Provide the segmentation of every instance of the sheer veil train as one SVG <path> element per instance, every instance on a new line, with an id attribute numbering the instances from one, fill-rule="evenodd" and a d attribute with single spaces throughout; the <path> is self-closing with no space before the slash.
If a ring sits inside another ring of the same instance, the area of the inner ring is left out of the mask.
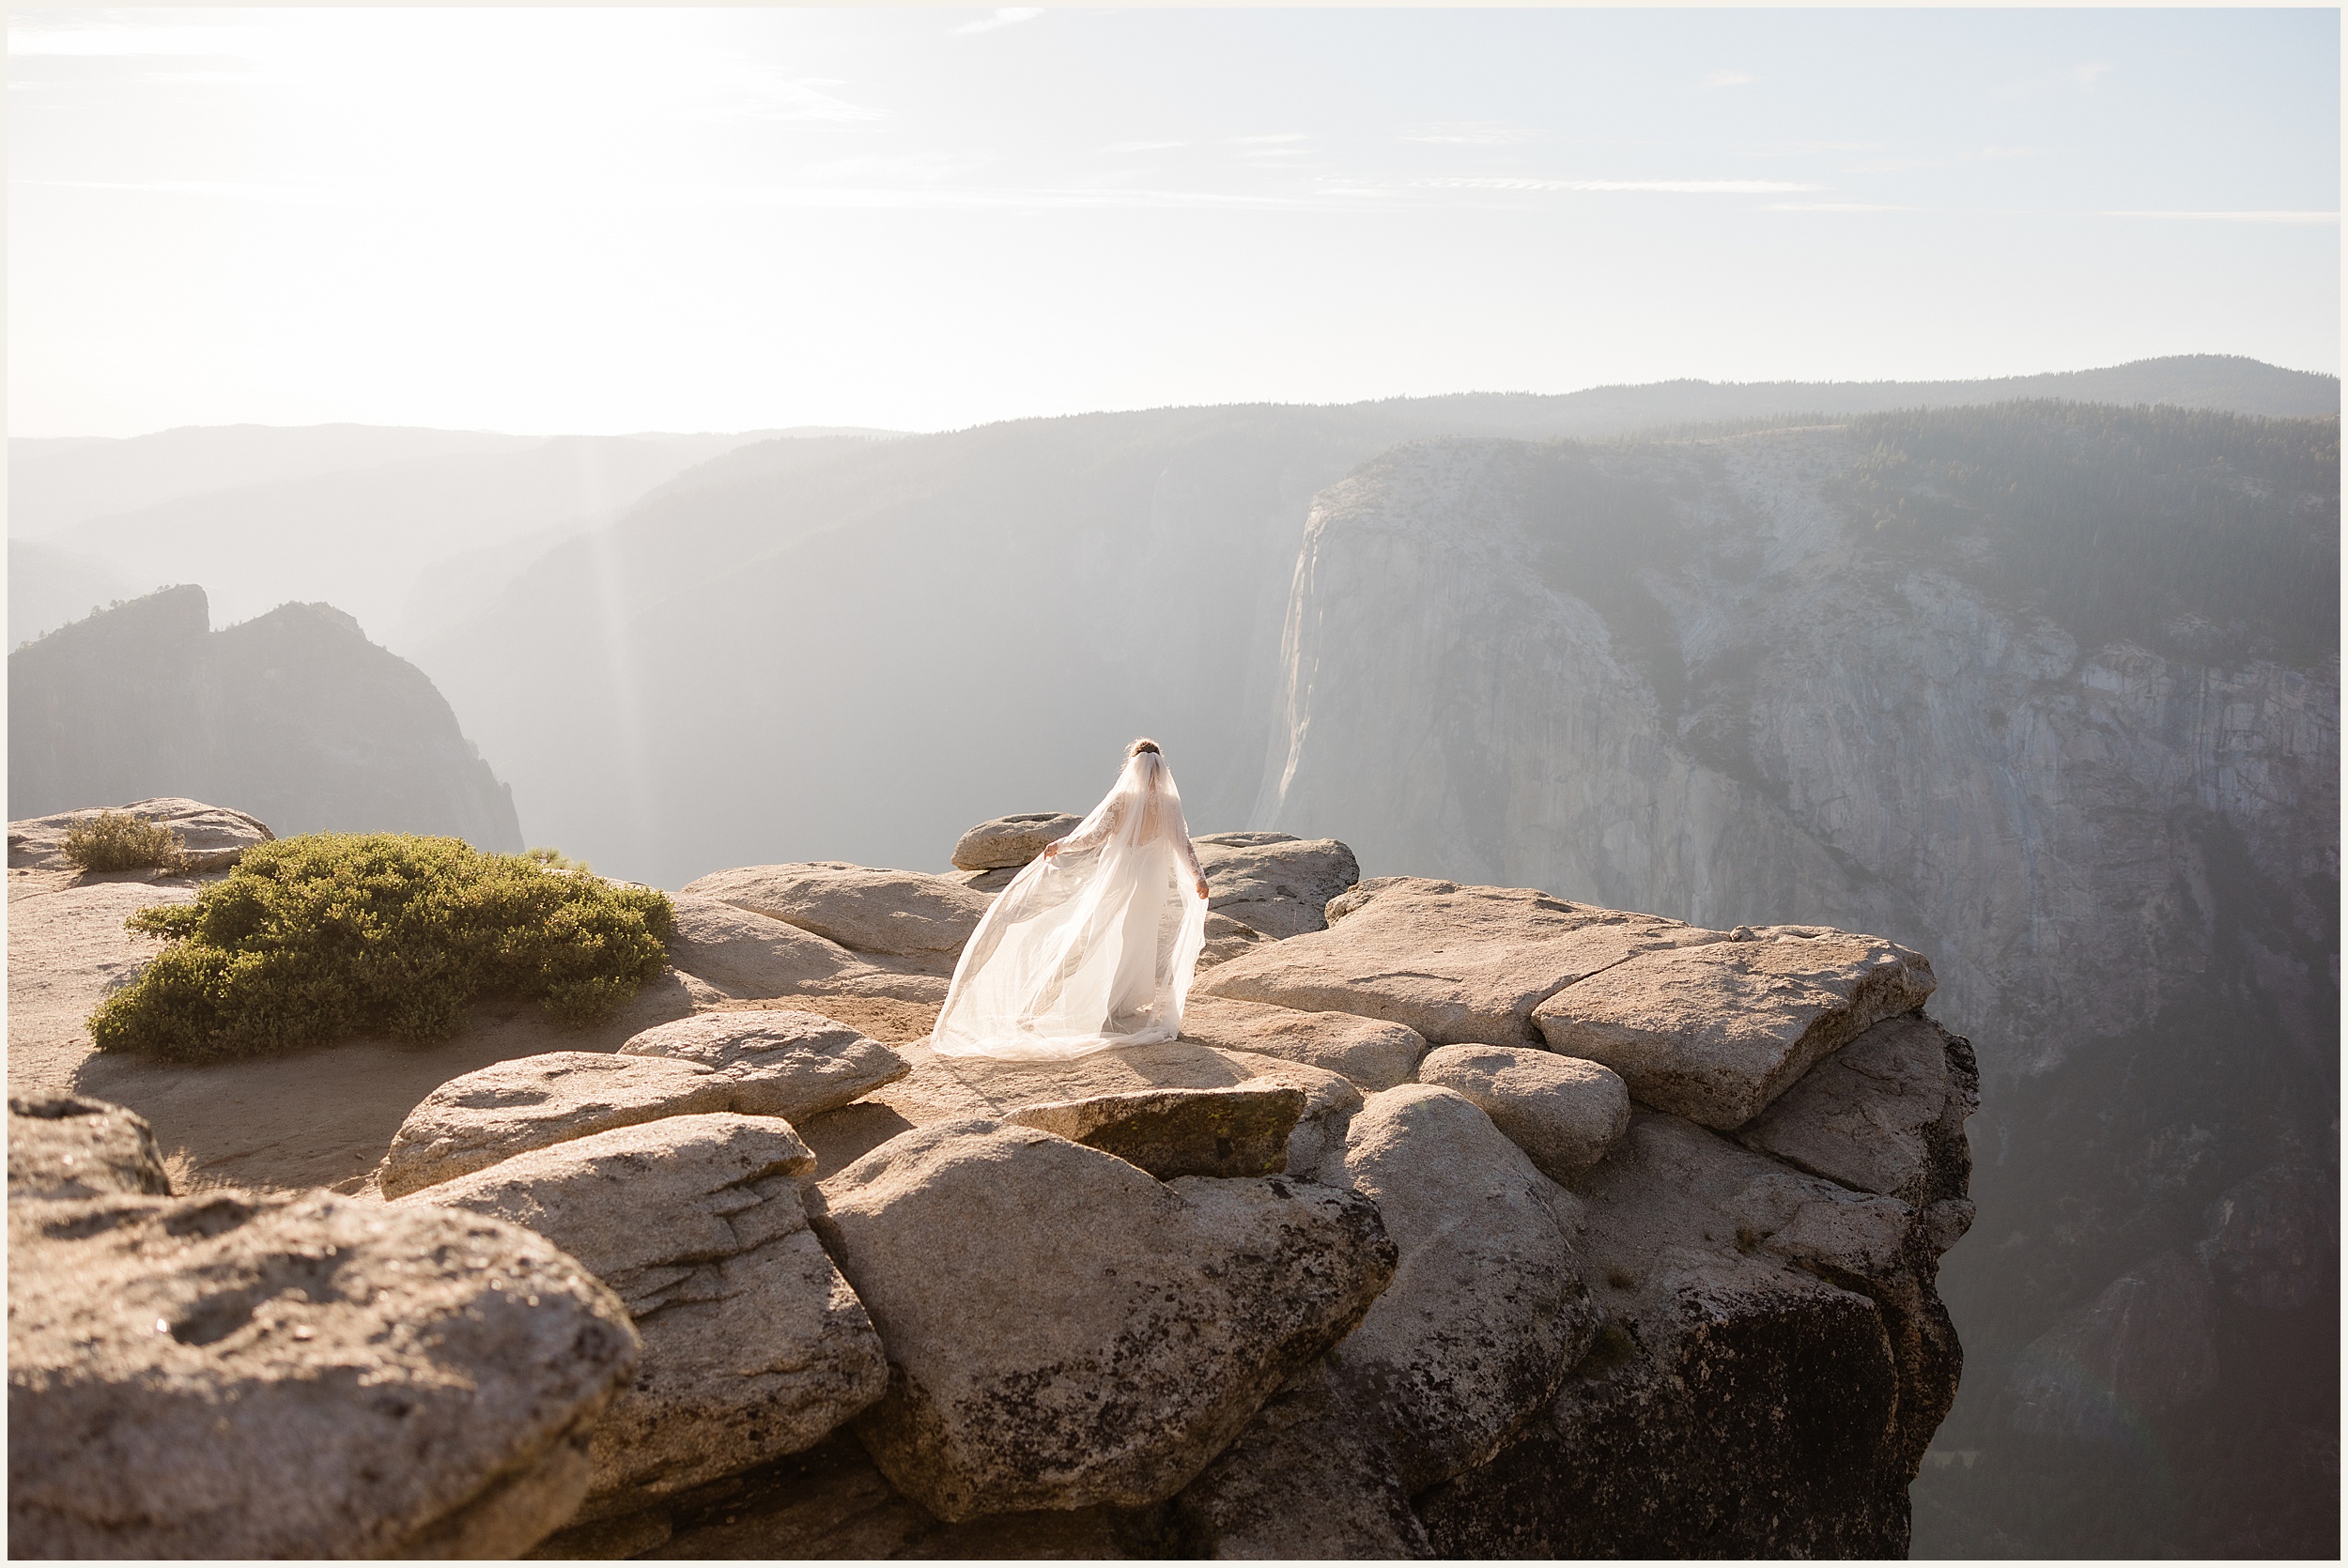
<path id="1" fill-rule="evenodd" d="M 965 946 L 930 1042 L 939 1054 L 1031 1059 L 1067 1059 L 1113 1046 L 1146 1044 L 1175 1038 L 1203 942 L 1208 900 L 1174 780 L 1154 741 L 1135 741 L 1115 786 L 1074 831 L 1023 869 L 996 899 Z"/>

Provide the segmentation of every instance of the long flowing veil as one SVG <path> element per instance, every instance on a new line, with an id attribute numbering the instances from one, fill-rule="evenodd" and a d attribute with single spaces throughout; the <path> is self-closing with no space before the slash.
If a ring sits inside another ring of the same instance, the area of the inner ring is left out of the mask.
<path id="1" fill-rule="evenodd" d="M 1112 790 L 1052 855 L 1032 861 L 1002 890 L 964 948 L 930 1043 L 940 1054 L 1033 1059 L 1069 1058 L 1114 1046 L 1155 1043 L 1176 1038 L 1204 938 L 1207 903 L 1197 893 L 1197 864 L 1171 772 L 1157 752 L 1144 750 L 1130 757 Z"/>

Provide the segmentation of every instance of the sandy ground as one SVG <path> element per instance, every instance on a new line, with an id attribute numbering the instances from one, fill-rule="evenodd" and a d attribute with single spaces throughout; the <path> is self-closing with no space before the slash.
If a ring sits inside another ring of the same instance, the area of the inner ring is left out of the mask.
<path id="1" fill-rule="evenodd" d="M 363 1038 L 270 1060 L 186 1067 L 93 1053 L 84 1021 L 107 992 L 127 981 L 161 944 L 123 930 L 122 920 L 139 907 L 191 899 L 204 880 L 15 869 L 8 873 L 8 1082 L 10 1097 L 75 1092 L 127 1105 L 152 1122 L 178 1191 L 220 1186 L 369 1191 L 369 1174 L 409 1109 L 440 1083 L 497 1061 L 555 1050 L 613 1050 L 639 1031 L 703 1007 L 784 1007 L 821 1012 L 892 1044 L 926 1036 L 936 1008 L 883 998 L 795 996 L 756 1001 L 731 998 L 672 969 L 606 1024 L 579 1031 L 547 1023 L 533 1005 L 489 1003 L 477 1007 L 469 1027 L 450 1041 L 420 1048 Z"/>

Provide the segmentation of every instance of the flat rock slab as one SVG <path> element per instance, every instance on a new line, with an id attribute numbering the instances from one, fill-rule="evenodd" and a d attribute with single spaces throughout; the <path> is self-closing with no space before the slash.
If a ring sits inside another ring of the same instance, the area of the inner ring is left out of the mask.
<path id="1" fill-rule="evenodd" d="M 669 943 L 670 961 L 734 998 L 762 998 L 796 992 L 898 996 L 916 1001 L 942 1001 L 947 979 L 929 974 L 907 974 L 877 964 L 817 934 L 718 899 L 679 892 L 671 896 L 676 917 L 676 929 Z"/>
<path id="2" fill-rule="evenodd" d="M 587 1489 L 587 1432 L 637 1362 L 637 1337 L 615 1296 L 542 1237 L 496 1220 L 428 1207 L 389 1208 L 318 1193 L 278 1197 L 218 1191 L 183 1198 L 131 1196 L 9 1205 L 9 1550 L 20 1557 L 205 1558 L 514 1557 L 563 1524 Z"/>
<path id="3" fill-rule="evenodd" d="M 968 829 L 956 843 L 950 859 L 953 868 L 967 872 L 1019 869 L 1037 857 L 1047 845 L 1067 836 L 1080 824 L 1081 818 L 1066 812 L 1024 813 L 991 820 Z"/>
<path id="4" fill-rule="evenodd" d="M 733 869 L 696 878 L 682 890 L 687 895 L 715 899 L 805 930 L 857 952 L 904 956 L 958 954 L 991 900 L 946 877 L 833 862 L 812 862 Z"/>
<path id="5" fill-rule="evenodd" d="M 857 1433 L 892 1484 L 946 1520 L 1025 1509 L 1147 1505 L 1174 1495 L 1228 1444 L 1272 1392 L 1351 1328 L 1386 1283 L 1394 1257 L 1374 1207 L 1356 1193 L 1282 1177 L 1159 1181 L 1123 1161 L 1039 1130 L 972 1118 L 904 1132 L 813 1189 L 813 1221 L 889 1346 L 889 1394 L 857 1421 Z"/>
<path id="6" fill-rule="evenodd" d="M 748 1009 L 709 1012 L 662 1024 L 631 1038 L 619 1050 L 624 1057 L 671 1060 L 715 1071 L 759 1098 L 762 1113 L 797 1122 L 846 1104 L 908 1075 L 909 1062 L 895 1050 L 826 1015 L 786 1009 Z"/>
<path id="7" fill-rule="evenodd" d="M 1277 940 L 1326 929 L 1325 905 L 1360 881 L 1358 862 L 1350 847 L 1334 838 L 1308 840 L 1275 833 L 1238 832 L 1200 836 L 1193 843 L 1210 884 L 1210 908 Z"/>
<path id="8" fill-rule="evenodd" d="M 403 1123 L 376 1176 L 377 1187 L 385 1198 L 396 1198 L 491 1166 L 518 1154 L 609 1130 L 676 1115 L 724 1113 L 781 1117 L 780 1104 L 796 1102 L 769 1081 L 726 1073 L 692 1062 L 658 1056 L 557 1052 L 492 1065 L 442 1084 L 421 1101 Z M 815 1159 L 801 1146 L 800 1168 L 811 1167 Z"/>
<path id="9" fill-rule="evenodd" d="M 1393 1284 L 1331 1359 L 1337 1380 L 1376 1416 L 1405 1487 L 1415 1492 L 1487 1461 L 1552 1393 L 1593 1340 L 1599 1323 L 1570 1246 L 1580 1217 L 1579 1201 L 1546 1176 L 1468 1099 L 1444 1087 L 1412 1084 L 1371 1097 L 1348 1130 L 1340 1179 L 1375 1201 L 1400 1254 Z"/>
<path id="10" fill-rule="evenodd" d="M 116 807 L 80 809 L 8 822 L 8 866 L 48 869 L 73 869 L 62 852 L 65 839 L 75 824 L 109 810 L 166 825 L 177 835 L 188 857 L 188 869 L 202 872 L 226 870 L 254 844 L 270 841 L 275 837 L 266 825 L 248 814 L 180 797 L 158 797 Z"/>
<path id="11" fill-rule="evenodd" d="M 8 1131 L 8 1193 L 9 1198 L 80 1199 L 116 1193 L 169 1194 L 170 1187 L 161 1150 L 146 1119 L 119 1106 L 84 1097 L 57 1096 L 9 1099 Z"/>
<path id="12" fill-rule="evenodd" d="M 1921 1210 L 1943 1199 L 1961 1199 L 1970 1161 L 1963 1141 L 1963 1122 L 1973 1107 L 1971 1073 L 1951 1060 L 1951 1038 L 1939 1024 L 1917 1014 L 1883 1020 L 1829 1056 L 1737 1132 L 1744 1145 L 1861 1191 L 1894 1197 Z"/>
<path id="13" fill-rule="evenodd" d="M 1184 1176 L 1241 1177 L 1279 1174 L 1286 1169 L 1289 1143 L 1306 1099 L 1303 1089 L 1281 1085 L 1268 1088 L 1160 1089 L 1028 1106 L 1008 1114 L 1006 1123 L 1040 1129 L 1121 1158 L 1164 1181 Z"/>
<path id="14" fill-rule="evenodd" d="M 1533 1015 L 1548 1045 L 1561 1053 L 1593 1059 L 1614 1069 L 1642 1102 L 1724 1131 L 1746 1124 L 1824 1057 L 1880 1021 L 1920 1008 L 1936 986 L 1930 965 L 1921 955 L 1885 940 L 1820 928 L 1773 927 L 1707 945 L 1645 952 L 1554 993 Z"/>
<path id="15" fill-rule="evenodd" d="M 1418 1081 L 1455 1091 L 1485 1112 L 1497 1129 L 1524 1151 L 1543 1173 L 1561 1182 L 1571 1181 L 1597 1164 L 1622 1138 L 1630 1125 L 1630 1094 L 1618 1075 L 1599 1064 L 1527 1047 L 1460 1045 L 1437 1048 L 1419 1064 Z"/>
<path id="16" fill-rule="evenodd" d="M 1534 890 L 1476 887 L 1412 877 L 1367 881 L 1329 904 L 1330 929 L 1298 935 L 1235 958 L 1198 980 L 1197 993 L 1312 1011 L 1344 1012 L 1402 1023 L 1433 1043 L 1542 1044 L 1533 1010 L 1555 992 L 1644 951 L 1722 940 L 1720 933 L 1644 915 L 1570 903 Z"/>
<path id="17" fill-rule="evenodd" d="M 1311 1012 L 1221 997 L 1194 995 L 1183 1009 L 1182 1037 L 1223 1050 L 1245 1052 L 1300 1063 L 1342 1075 L 1365 1092 L 1376 1092 L 1411 1081 L 1429 1047 L 1425 1038 L 1406 1025 L 1343 1012 Z"/>
<path id="18" fill-rule="evenodd" d="M 1342 1136 L 1343 1119 L 1361 1104 L 1361 1094 L 1346 1079 L 1312 1067 L 1249 1053 L 1221 1051 L 1179 1038 L 1156 1045 L 1108 1049 L 1059 1063 L 940 1055 L 924 1044 L 898 1048 L 912 1068 L 907 1077 L 867 1097 L 866 1105 L 884 1106 L 912 1127 L 976 1115 L 998 1120 L 1025 1107 L 1165 1089 L 1290 1086 L 1303 1090 L 1305 1098 L 1289 1150 L 1288 1170 L 1308 1175 Z"/>
<path id="19" fill-rule="evenodd" d="M 399 1207 L 433 1203 L 513 1221 L 562 1246 L 619 1293 L 643 1339 L 642 1363 L 593 1436 L 594 1477 L 585 1519 L 630 1512 L 677 1492 L 811 1446 L 882 1393 L 887 1363 L 868 1315 L 811 1234 L 791 1174 L 805 1156 L 799 1141 L 769 1118 L 707 1115 L 665 1118 L 535 1150 L 400 1201 Z"/>

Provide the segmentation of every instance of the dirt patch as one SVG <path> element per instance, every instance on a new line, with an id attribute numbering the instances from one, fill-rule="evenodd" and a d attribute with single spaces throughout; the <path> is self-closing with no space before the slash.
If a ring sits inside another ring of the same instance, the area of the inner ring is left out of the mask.
<path id="1" fill-rule="evenodd" d="M 702 1010 L 789 1009 L 817 1014 L 851 1027 L 884 1044 L 898 1045 L 925 1040 L 935 1026 L 941 1006 L 881 997 L 789 995 L 716 1003 Z"/>

